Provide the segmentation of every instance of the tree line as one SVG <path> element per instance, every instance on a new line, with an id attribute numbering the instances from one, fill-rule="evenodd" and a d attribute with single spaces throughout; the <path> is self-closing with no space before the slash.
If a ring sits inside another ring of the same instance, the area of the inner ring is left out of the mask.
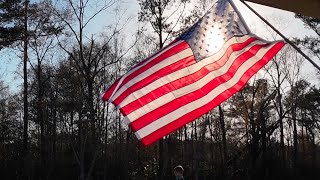
<path id="1" fill-rule="evenodd" d="M 121 114 L 112 104 L 100 101 L 99 95 L 117 79 L 136 64 L 171 41 L 199 18 L 210 5 L 211 1 L 203 0 L 194 1 L 182 0 L 138 0 L 140 9 L 136 14 L 140 25 L 133 36 L 126 37 L 125 25 L 134 19 L 124 17 L 123 12 L 126 2 L 111 0 L 102 1 L 74 0 L 62 0 L 58 1 L 42 0 L 31 1 L 25 0 L 1 0 L 0 5 L 0 49 L 11 49 L 21 61 L 19 72 L 23 81 L 19 90 L 13 93 L 8 84 L 2 77 L 0 84 L 0 170 L 3 179 L 78 179 L 82 180 L 99 179 L 174 179 L 172 168 L 180 163 L 185 169 L 185 179 L 299 179 L 303 178 L 312 179 L 319 178 L 320 174 L 317 170 L 320 166 L 319 146 L 320 94 L 319 84 L 313 84 L 302 76 L 303 59 L 290 47 L 285 48 L 263 69 L 264 77 L 254 76 L 242 90 L 213 110 L 149 147 L 143 147 L 125 123 Z M 320 23 L 319 19 L 295 15 L 316 35 L 303 38 L 293 38 L 294 42 L 309 53 L 313 58 L 319 60 Z M 100 36 L 88 36 L 88 29 L 94 19 L 101 14 L 107 12 L 115 14 L 115 19 L 108 19 L 111 23 Z M 319 73 L 314 76 L 319 79 Z"/>

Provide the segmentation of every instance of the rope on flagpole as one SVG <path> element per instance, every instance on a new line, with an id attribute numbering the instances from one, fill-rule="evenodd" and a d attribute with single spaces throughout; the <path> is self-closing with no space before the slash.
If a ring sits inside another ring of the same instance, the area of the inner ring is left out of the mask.
<path id="1" fill-rule="evenodd" d="M 259 14 L 250 6 L 243 0 L 239 0 L 245 5 L 256 15 L 271 28 L 278 34 L 289 44 L 296 50 L 305 58 L 315 67 L 316 67 L 319 72 L 320 72 L 320 67 L 310 58 L 298 47 L 285 36 L 280 32 L 265 19 Z"/>

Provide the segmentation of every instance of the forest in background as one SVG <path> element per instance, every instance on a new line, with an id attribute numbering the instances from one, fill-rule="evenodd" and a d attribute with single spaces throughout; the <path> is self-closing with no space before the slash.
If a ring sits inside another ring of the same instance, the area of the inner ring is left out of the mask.
<path id="1" fill-rule="evenodd" d="M 93 180 L 152 179 L 163 180 L 174 179 L 172 169 L 179 164 L 185 168 L 185 179 L 203 180 L 220 179 L 242 179 L 247 180 L 262 179 L 320 179 L 320 149 L 319 145 L 320 115 L 320 84 L 313 84 L 302 76 L 303 57 L 287 45 L 263 70 L 263 78 L 254 76 L 245 87 L 231 98 L 197 120 L 192 122 L 149 147 L 143 147 L 125 123 L 119 111 L 113 105 L 99 100 L 99 95 L 118 78 L 139 62 L 167 44 L 201 17 L 212 1 L 206 0 L 139 0 L 138 20 L 141 25 L 133 36 L 126 36 L 124 28 L 131 19 L 123 16 L 124 2 L 115 0 L 59 0 L 55 1 L 45 0 L 1 0 L 0 5 L 0 50 L 11 49 L 21 61 L 19 76 L 23 81 L 18 92 L 12 92 L 3 78 L 0 83 L 0 179 L 61 180 L 68 179 Z M 320 19 L 295 15 L 316 35 L 291 39 L 320 64 Z M 94 18 L 106 10 L 114 13 L 116 19 L 105 19 L 113 22 L 111 26 L 106 26 L 106 30 L 98 36 L 87 36 L 86 30 Z M 320 80 L 320 73 L 313 75 Z M 188 8 L 192 2 L 193 9 Z"/>

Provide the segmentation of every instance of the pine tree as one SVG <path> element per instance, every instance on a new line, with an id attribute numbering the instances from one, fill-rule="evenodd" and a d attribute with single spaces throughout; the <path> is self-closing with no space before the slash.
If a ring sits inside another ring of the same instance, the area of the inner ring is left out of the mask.
<path id="1" fill-rule="evenodd" d="M 22 0 L 1 0 L 0 3 L 0 49 L 7 47 L 18 41 L 23 39 L 23 28 L 24 30 L 22 19 L 23 19 L 24 11 L 24 1 Z"/>

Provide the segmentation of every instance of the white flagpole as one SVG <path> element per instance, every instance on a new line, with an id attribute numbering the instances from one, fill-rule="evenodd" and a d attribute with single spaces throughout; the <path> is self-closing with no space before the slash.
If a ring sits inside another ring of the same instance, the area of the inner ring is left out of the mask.
<path id="1" fill-rule="evenodd" d="M 228 0 L 230 4 L 237 14 L 243 24 L 245 29 L 246 29 L 249 34 L 251 34 L 251 32 L 246 22 L 236 6 L 233 1 L 234 0 Z"/>

